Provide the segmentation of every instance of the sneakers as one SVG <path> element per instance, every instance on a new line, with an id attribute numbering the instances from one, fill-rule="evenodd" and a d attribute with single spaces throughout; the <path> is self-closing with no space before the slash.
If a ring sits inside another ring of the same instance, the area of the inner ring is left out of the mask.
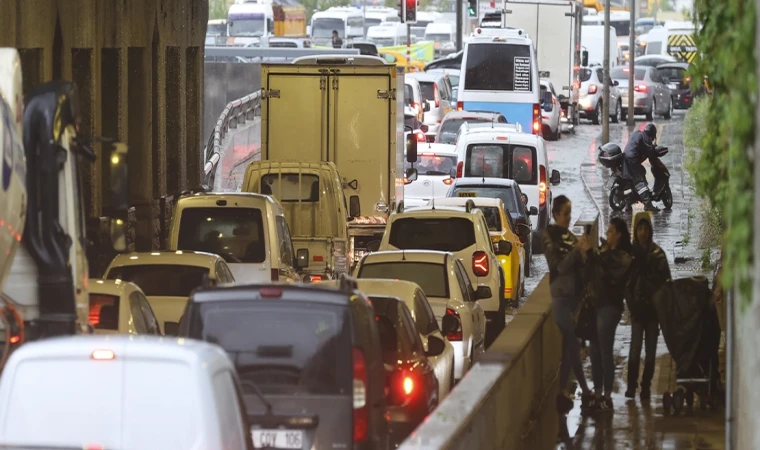
<path id="1" fill-rule="evenodd" d="M 625 393 L 625 397 L 630 399 L 634 399 L 636 394 L 636 389 L 634 388 L 628 388 L 628 389 Z"/>
<path id="2" fill-rule="evenodd" d="M 641 401 L 649 401 L 651 397 L 651 394 L 650 389 L 646 388 L 642 388 L 642 390 L 640 394 Z"/>
<path id="3" fill-rule="evenodd" d="M 655 206 L 650 202 L 649 202 L 645 204 L 645 211 L 658 212 L 659 212 L 659 208 Z"/>

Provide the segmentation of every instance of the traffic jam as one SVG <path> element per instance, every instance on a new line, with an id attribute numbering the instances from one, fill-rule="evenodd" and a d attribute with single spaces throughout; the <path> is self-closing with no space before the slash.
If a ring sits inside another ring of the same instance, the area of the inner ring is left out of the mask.
<path id="1" fill-rule="evenodd" d="M 541 235 L 550 222 L 554 187 L 561 183 L 559 171 L 552 169 L 545 140 L 558 140 L 584 116 L 598 124 L 601 101 L 580 112 L 570 100 L 597 69 L 572 70 L 571 59 L 588 66 L 588 54 L 563 47 L 568 64 L 551 69 L 562 81 L 547 76 L 533 36 L 522 29 L 489 25 L 490 16 L 464 39 L 463 50 L 434 61 L 426 71 L 411 71 L 376 56 L 306 56 L 287 63 L 261 63 L 261 149 L 233 190 L 188 190 L 176 200 L 164 250 L 117 254 L 99 279 L 88 279 L 76 157 L 63 164 L 60 181 L 44 170 L 45 161 L 27 159 L 28 193 L 19 178 L 23 174 L 4 170 L 14 154 L 22 161 L 27 127 L 51 138 L 33 144 L 84 153 L 88 150 L 77 138 L 76 92 L 64 83 L 41 90 L 24 105 L 3 102 L 4 179 L 11 182 L 2 199 L 18 217 L 34 216 L 24 232 L 34 233 L 40 245 L 21 244 L 24 220 L 7 221 L 11 236 L 2 235 L 4 293 L 22 301 L 25 308 L 3 310 L 11 316 L 0 388 L 0 439 L 23 448 L 67 448 L 386 449 L 398 447 L 439 405 L 494 342 L 527 297 L 526 280 L 543 278 Z M 16 50 L 1 49 L 2 99 L 21 91 L 20 63 Z M 44 237 L 58 233 L 49 218 L 60 210 L 42 199 L 59 181 L 68 243 Z M 110 157 L 112 184 L 126 174 L 126 159 L 117 147 Z M 60 108 L 63 134 L 56 134 L 50 124 L 26 119 L 34 114 L 49 117 Z M 55 310 L 44 297 L 60 295 L 73 284 L 69 309 Z M 38 390 L 48 373 L 56 373 L 62 389 Z M 41 340 L 14 347 L 26 337 L 68 334 L 95 334 Z M 673 106 L 667 104 L 641 113 L 669 115 Z M 608 110 L 613 122 L 621 119 L 621 103 Z M 40 314 L 39 326 L 28 326 L 27 314 Z M 120 220 L 110 224 L 118 235 Z"/>

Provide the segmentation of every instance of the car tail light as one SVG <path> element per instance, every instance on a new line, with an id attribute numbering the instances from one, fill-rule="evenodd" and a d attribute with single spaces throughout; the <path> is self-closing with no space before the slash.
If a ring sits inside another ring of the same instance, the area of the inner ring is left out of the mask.
<path id="1" fill-rule="evenodd" d="M 405 176 L 404 179 L 404 184 L 407 185 L 411 183 L 412 181 L 408 179 Z"/>
<path id="2" fill-rule="evenodd" d="M 407 396 L 411 396 L 414 391 L 415 385 L 414 380 L 411 376 L 407 375 L 403 377 L 402 382 L 402 387 L 403 393 Z"/>
<path id="3" fill-rule="evenodd" d="M 456 318 L 459 323 L 459 326 L 456 332 L 446 334 L 446 338 L 450 341 L 462 341 L 463 337 L 462 335 L 461 318 L 458 312 L 451 308 L 446 308 L 445 314 L 448 316 L 452 316 Z"/>
<path id="4" fill-rule="evenodd" d="M 366 364 L 363 352 L 354 346 L 353 351 L 353 440 L 355 444 L 367 440 L 369 418 L 367 400 L 367 389 L 368 381 Z"/>
<path id="5" fill-rule="evenodd" d="M 313 283 L 315 282 L 319 282 L 323 281 L 324 277 L 321 275 L 308 275 L 308 281 Z"/>
<path id="6" fill-rule="evenodd" d="M 453 179 L 449 177 L 444 179 L 443 182 L 446 185 L 451 185 L 453 183 Z"/>
<path id="7" fill-rule="evenodd" d="M 283 288 L 276 286 L 270 286 L 268 287 L 262 287 L 259 292 L 260 296 L 266 298 L 280 298 L 283 293 Z"/>
<path id="8" fill-rule="evenodd" d="M 427 139 L 425 134 L 421 131 L 417 131 L 416 130 L 415 135 L 417 142 L 427 142 Z"/>
<path id="9" fill-rule="evenodd" d="M 463 102 L 462 101 L 458 101 L 457 104 L 457 109 L 458 111 L 462 111 L 464 110 L 463 106 Z"/>
<path id="10" fill-rule="evenodd" d="M 533 104 L 533 113 L 532 128 L 533 134 L 540 134 L 541 130 L 541 121 L 540 104 Z"/>
<path id="11" fill-rule="evenodd" d="M 457 163 L 456 178 L 461 178 L 463 175 L 463 161 L 460 161 Z"/>
<path id="12" fill-rule="evenodd" d="M 635 92 L 645 93 L 649 90 L 648 89 L 647 85 L 643 84 L 642 84 L 635 86 Z"/>
<path id="13" fill-rule="evenodd" d="M 472 265 L 474 274 L 479 277 L 487 276 L 489 272 L 489 265 L 488 256 L 486 252 L 482 251 L 477 251 L 473 254 Z"/>
<path id="14" fill-rule="evenodd" d="M 109 350 L 96 350 L 92 352 L 91 358 L 94 360 L 111 360 L 115 359 L 115 355 L 113 351 Z"/>
<path id="15" fill-rule="evenodd" d="M 273 268 L 271 270 L 271 281 L 276 282 L 280 281 L 279 280 L 279 273 L 280 275 L 279 269 Z"/>
<path id="16" fill-rule="evenodd" d="M 547 175 L 545 166 L 541 165 L 540 168 L 540 172 L 539 195 L 539 206 L 543 206 L 546 204 L 547 190 Z"/>
<path id="17" fill-rule="evenodd" d="M 594 94 L 596 93 L 598 89 L 597 85 L 593 84 L 591 84 L 588 88 L 588 94 Z"/>

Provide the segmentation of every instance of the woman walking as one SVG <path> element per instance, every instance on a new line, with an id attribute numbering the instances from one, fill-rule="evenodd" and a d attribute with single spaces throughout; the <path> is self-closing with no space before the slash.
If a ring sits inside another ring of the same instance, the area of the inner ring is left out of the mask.
<path id="1" fill-rule="evenodd" d="M 545 256 L 549 267 L 553 317 L 562 334 L 563 347 L 559 381 L 561 392 L 557 398 L 557 410 L 563 414 L 569 412 L 573 405 L 567 387 L 570 370 L 572 370 L 583 392 L 582 401 L 584 409 L 589 406 L 593 396 L 588 387 L 581 362 L 579 341 L 575 334 L 574 316 L 579 304 L 581 288 L 581 268 L 591 245 L 585 235 L 579 239 L 569 230 L 572 210 L 572 203 L 564 194 L 553 199 L 552 212 L 555 224 L 547 226 L 543 239 Z"/>
<path id="2" fill-rule="evenodd" d="M 620 218 L 612 218 L 606 234 L 607 240 L 598 253 L 590 251 L 591 261 L 599 270 L 600 279 L 598 284 L 599 290 L 595 309 L 596 327 L 596 339 L 592 340 L 589 350 L 592 367 L 592 373 L 595 395 L 591 405 L 591 409 L 607 410 L 611 411 L 613 407 L 611 396 L 613 388 L 615 372 L 614 350 L 615 334 L 624 309 L 624 294 L 631 262 L 632 243 L 627 224 Z"/>

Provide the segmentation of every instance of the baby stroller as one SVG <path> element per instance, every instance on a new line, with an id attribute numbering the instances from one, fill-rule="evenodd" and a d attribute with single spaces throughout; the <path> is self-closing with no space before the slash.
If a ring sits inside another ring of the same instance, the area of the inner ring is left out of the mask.
<path id="1" fill-rule="evenodd" d="M 666 414 L 672 410 L 677 414 L 682 410 L 685 401 L 688 411 L 693 410 L 694 394 L 699 396 L 700 409 L 705 410 L 709 405 L 714 411 L 722 404 L 723 394 L 718 367 L 719 363 L 718 354 L 721 332 L 716 310 L 711 300 L 712 296 L 707 279 L 703 277 L 692 277 L 667 282 L 654 297 L 654 303 L 664 339 L 669 351 L 675 362 L 677 374 L 676 381 L 677 389 L 672 393 L 666 392 L 663 397 L 663 404 Z"/>

